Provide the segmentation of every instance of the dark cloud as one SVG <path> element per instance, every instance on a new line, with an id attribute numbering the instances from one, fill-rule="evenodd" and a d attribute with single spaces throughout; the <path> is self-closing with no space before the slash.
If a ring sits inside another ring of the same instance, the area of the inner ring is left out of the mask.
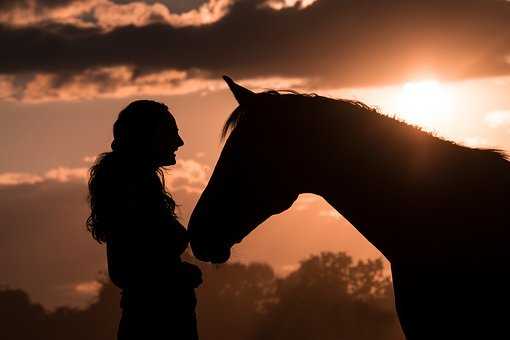
<path id="1" fill-rule="evenodd" d="M 0 0 L 0 10 L 5 10 L 22 7 L 27 7 L 31 4 L 34 4 L 37 9 L 51 9 L 68 5 L 72 3 L 81 2 L 86 2 L 91 0 L 18 0 Z M 143 2 L 149 4 L 161 3 L 165 5 L 175 13 L 182 13 L 194 9 L 207 2 L 207 0 L 188 0 L 184 1 L 180 0 L 109 0 L 113 3 L 122 5 L 132 3 L 139 2 L 137 3 Z"/>
<path id="2" fill-rule="evenodd" d="M 510 2 L 490 0 L 469 1 L 461 0 L 439 1 L 379 1 L 361 0 L 355 1 L 321 0 L 304 9 L 292 7 L 277 11 L 263 6 L 264 0 L 252 1 L 237 1 L 225 17 L 213 24 L 196 27 L 173 27 L 167 24 L 152 24 L 140 27 L 128 26 L 106 32 L 93 28 L 80 28 L 57 24 L 16 29 L 4 26 L 0 28 L 0 45 L 5 46 L 0 53 L 0 72 L 6 74 L 29 72 L 54 72 L 65 75 L 93 67 L 119 65 L 131 65 L 137 68 L 139 73 L 156 72 L 162 69 L 195 70 L 214 78 L 226 72 L 240 78 L 263 76 L 280 76 L 303 77 L 318 81 L 323 85 L 359 85 L 388 83 L 402 80 L 428 71 L 449 79 L 509 74 L 510 36 Z"/>
<path id="3" fill-rule="evenodd" d="M 40 9 L 45 8 L 53 8 L 62 6 L 67 5 L 73 2 L 84 1 L 86 0 L 37 0 L 32 2 L 36 5 L 36 7 Z M 17 7 L 28 7 L 31 1 L 27 0 L 0 0 L 0 10 L 16 8 Z"/>
<path id="4" fill-rule="evenodd" d="M 172 12 L 179 13 L 185 12 L 194 9 L 207 2 L 207 0 L 188 0 L 184 1 L 180 0 L 146 0 L 142 1 L 149 4 L 160 3 L 165 4 Z M 113 0 L 114 3 L 123 4 L 138 2 L 142 0 Z"/>

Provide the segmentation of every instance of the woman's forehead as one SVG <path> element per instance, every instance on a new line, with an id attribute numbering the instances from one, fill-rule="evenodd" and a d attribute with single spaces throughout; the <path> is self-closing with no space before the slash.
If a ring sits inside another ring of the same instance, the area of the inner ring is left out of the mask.
<path id="1" fill-rule="evenodd" d="M 175 119 L 171 113 L 169 111 L 168 113 L 168 118 L 171 126 L 176 126 L 177 124 Z"/>
<path id="2" fill-rule="evenodd" d="M 154 112 L 155 116 L 158 117 L 159 115 L 160 119 L 162 119 L 166 121 L 170 121 L 171 123 L 175 124 L 175 118 L 174 118 L 172 113 L 166 108 L 163 110 L 159 110 L 159 112 Z"/>

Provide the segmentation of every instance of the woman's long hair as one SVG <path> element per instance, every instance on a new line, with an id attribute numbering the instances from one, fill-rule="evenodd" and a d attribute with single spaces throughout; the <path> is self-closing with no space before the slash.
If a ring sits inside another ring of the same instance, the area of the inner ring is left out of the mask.
<path id="1" fill-rule="evenodd" d="M 94 239 L 100 243 L 105 242 L 118 225 L 119 216 L 115 216 L 122 210 L 122 200 L 126 200 L 121 191 L 122 185 L 126 185 L 125 180 L 134 180 L 130 178 L 125 178 L 126 172 L 138 176 L 147 177 L 152 184 L 148 188 L 170 214 L 176 219 L 175 209 L 176 205 L 172 197 L 165 189 L 164 173 L 161 167 L 155 166 L 148 151 L 148 144 L 152 137 L 157 126 L 167 121 L 170 114 L 166 105 L 158 102 L 147 100 L 139 100 L 131 103 L 120 112 L 113 128 L 114 139 L 111 145 L 113 151 L 100 154 L 89 171 L 90 176 L 88 183 L 89 194 L 88 199 L 91 212 L 86 222 L 87 228 Z M 126 167 L 136 167 L 136 171 L 127 171 Z"/>

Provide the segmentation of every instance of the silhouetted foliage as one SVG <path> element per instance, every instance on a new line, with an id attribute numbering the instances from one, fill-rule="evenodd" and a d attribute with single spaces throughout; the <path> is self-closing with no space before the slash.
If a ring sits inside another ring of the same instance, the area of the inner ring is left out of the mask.
<path id="1" fill-rule="evenodd" d="M 246 264 L 235 263 L 216 266 L 199 263 L 204 275 L 204 283 L 197 291 L 199 332 L 201 340 L 278 339 L 386 339 L 397 340 L 402 338 L 394 308 L 391 283 L 385 275 L 382 260 L 370 260 L 354 263 L 351 257 L 344 253 L 323 253 L 302 261 L 298 269 L 284 278 L 278 278 L 269 265 L 260 263 Z M 11 340 L 48 339 L 55 340 L 82 339 L 106 340 L 115 338 L 120 313 L 119 302 L 119 291 L 111 282 L 101 281 L 102 287 L 97 298 L 85 309 L 62 307 L 50 312 L 39 305 L 32 303 L 26 293 L 20 290 L 0 289 L 0 314 L 2 318 L 2 339 Z"/>
<path id="2" fill-rule="evenodd" d="M 5 288 L 0 289 L 0 334 L 3 339 L 10 340 L 18 339 L 22 340 L 41 339 L 40 335 L 48 331 L 49 319 L 47 313 L 41 305 L 32 303 L 27 295 L 24 291 Z"/>
<path id="3" fill-rule="evenodd" d="M 367 260 L 354 264 L 351 257 L 344 253 L 323 253 L 318 256 L 313 256 L 301 262 L 300 268 L 287 277 L 277 280 L 275 299 L 268 307 L 264 318 L 265 322 L 258 329 L 258 339 L 396 339 L 401 338 L 398 320 L 393 309 L 391 282 L 384 274 L 382 260 Z"/>
<path id="4" fill-rule="evenodd" d="M 198 302 L 197 312 L 199 327 L 199 334 L 201 339 L 215 340 L 230 339 L 251 339 L 260 323 L 262 315 L 261 307 L 265 301 L 271 298 L 274 292 L 275 277 L 272 268 L 265 264 L 256 263 L 247 265 L 238 263 L 234 263 L 215 267 L 209 266 L 202 268 L 205 279 L 202 287 L 197 290 Z"/>

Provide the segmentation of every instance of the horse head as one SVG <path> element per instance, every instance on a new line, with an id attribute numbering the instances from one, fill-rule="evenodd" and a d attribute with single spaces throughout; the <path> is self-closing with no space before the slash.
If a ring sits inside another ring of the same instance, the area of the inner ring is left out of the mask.
<path id="1" fill-rule="evenodd" d="M 229 259 L 231 247 L 240 241 L 266 219 L 289 208 L 297 198 L 299 193 L 296 188 L 295 171 L 291 171 L 298 157 L 288 150 L 296 150 L 291 132 L 287 128 L 288 123 L 274 112 L 275 108 L 267 105 L 269 93 L 258 94 L 237 84 L 228 77 L 224 78 L 239 105 L 228 119 L 224 129 L 224 135 L 231 130 L 212 175 L 193 212 L 188 227 L 191 237 L 191 248 L 198 259 L 215 263 L 223 263 Z"/>

